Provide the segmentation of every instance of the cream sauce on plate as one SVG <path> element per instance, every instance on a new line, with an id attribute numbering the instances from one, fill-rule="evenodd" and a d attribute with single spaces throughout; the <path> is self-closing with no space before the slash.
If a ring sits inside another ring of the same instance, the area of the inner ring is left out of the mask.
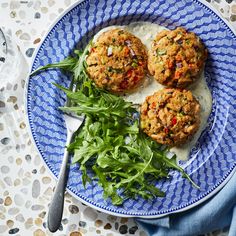
<path id="1" fill-rule="evenodd" d="M 204 75 L 204 70 L 199 79 L 192 85 L 187 88 L 187 89 L 191 90 L 193 94 L 199 102 L 201 106 L 201 111 L 200 115 L 201 123 L 199 128 L 197 132 L 192 139 L 185 144 L 180 147 L 174 147 L 169 150 L 176 154 L 178 160 L 187 160 L 190 152 L 192 148 L 193 148 L 202 132 L 206 128 L 208 118 L 211 112 L 212 106 L 212 98 L 211 93 L 207 85 Z M 108 30 L 119 28 L 124 29 L 128 31 L 140 39 L 149 51 L 150 50 L 152 42 L 158 33 L 166 28 L 157 24 L 152 23 L 148 22 L 137 22 L 124 26 L 110 26 L 105 28 L 100 31 L 95 35 L 93 40 L 96 41 L 99 36 L 104 32 Z M 141 86 L 133 92 L 129 94 L 124 95 L 124 99 L 128 101 L 132 102 L 136 104 L 142 104 L 145 100 L 146 96 L 152 95 L 155 92 L 165 87 L 160 84 L 151 76 L 147 74 L 145 81 L 142 86 Z"/>

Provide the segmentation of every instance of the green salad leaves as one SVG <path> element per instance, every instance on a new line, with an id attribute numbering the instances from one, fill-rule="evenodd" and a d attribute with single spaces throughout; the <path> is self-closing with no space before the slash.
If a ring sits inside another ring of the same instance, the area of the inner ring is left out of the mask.
<path id="1" fill-rule="evenodd" d="M 58 63 L 45 66 L 38 69 L 32 74 L 39 73 L 40 70 L 52 68 L 58 68 L 71 73 L 72 82 L 70 88 L 65 88 L 59 85 L 55 85 L 65 92 L 70 102 L 70 106 L 59 108 L 64 111 L 74 112 L 79 115 L 84 114 L 86 118 L 84 123 L 77 133 L 73 142 L 69 145 L 68 149 L 73 155 L 72 163 L 79 163 L 79 167 L 82 172 L 82 178 L 85 189 L 87 182 L 92 180 L 87 170 L 92 170 L 94 174 L 92 178 L 98 181 L 104 190 L 104 198 L 111 198 L 113 205 L 121 205 L 126 199 L 140 196 L 147 200 L 156 197 L 164 197 L 166 194 L 155 186 L 157 180 L 161 178 L 169 178 L 168 173 L 172 168 L 181 172 L 183 176 L 187 178 L 196 186 L 182 168 L 177 165 L 175 155 L 170 158 L 167 155 L 168 150 L 163 146 L 150 139 L 139 128 L 139 114 L 134 104 L 125 101 L 122 97 L 108 93 L 108 92 L 97 88 L 89 78 L 86 72 L 86 56 L 89 50 L 90 44 L 82 51 L 75 50 L 73 55 Z"/>

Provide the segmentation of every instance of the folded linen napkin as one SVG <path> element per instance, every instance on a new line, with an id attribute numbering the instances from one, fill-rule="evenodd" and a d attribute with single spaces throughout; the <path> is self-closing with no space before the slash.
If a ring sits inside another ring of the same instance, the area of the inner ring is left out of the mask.
<path id="1" fill-rule="evenodd" d="M 236 236 L 236 172 L 226 185 L 215 195 L 208 200 L 201 204 L 195 207 L 180 213 L 176 213 L 159 219 L 136 219 L 137 223 L 142 226 L 145 231 L 151 236 L 194 236 L 214 231 L 215 230 L 224 228 L 229 227 L 229 236 Z"/>

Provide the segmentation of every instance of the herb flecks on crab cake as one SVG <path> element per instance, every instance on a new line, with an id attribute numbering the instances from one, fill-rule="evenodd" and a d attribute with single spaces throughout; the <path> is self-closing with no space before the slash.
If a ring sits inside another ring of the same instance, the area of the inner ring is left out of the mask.
<path id="1" fill-rule="evenodd" d="M 204 45 L 200 39 L 196 34 L 192 32 L 187 32 L 184 28 L 179 27 L 174 30 L 164 30 L 158 33 L 154 41 L 153 41 L 151 50 L 149 51 L 148 66 L 149 71 L 154 77 L 158 82 L 168 87 L 184 88 L 191 84 L 198 78 L 204 67 L 205 62 L 207 57 L 207 51 Z"/>
<path id="2" fill-rule="evenodd" d="M 195 134 L 199 127 L 200 123 L 200 105 L 199 103 L 192 94 L 191 91 L 179 89 L 170 88 L 166 88 L 156 92 L 152 95 L 147 97 L 145 101 L 141 107 L 141 128 L 146 134 L 159 143 L 164 144 L 171 146 L 178 146 L 184 143 L 188 140 Z"/>
<path id="3" fill-rule="evenodd" d="M 118 93 L 127 92 L 132 90 L 136 88 L 141 84 L 144 79 L 147 72 L 147 54 L 145 46 L 142 44 L 141 40 L 130 33 L 122 29 L 113 29 L 105 32 L 101 34 L 91 48 L 88 56 L 86 60 L 87 64 L 87 71 L 90 77 L 95 83 L 99 87 L 105 89 L 114 93 Z"/>

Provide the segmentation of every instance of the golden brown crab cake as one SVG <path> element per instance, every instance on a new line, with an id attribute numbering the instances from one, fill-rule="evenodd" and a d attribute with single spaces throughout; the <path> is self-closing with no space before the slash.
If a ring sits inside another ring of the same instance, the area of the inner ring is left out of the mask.
<path id="1" fill-rule="evenodd" d="M 204 67 L 205 62 L 207 58 L 207 51 L 204 45 L 198 36 L 197 36 L 192 32 L 187 32 L 184 28 L 179 27 L 174 30 L 170 31 L 166 30 L 160 32 L 156 37 L 152 44 L 152 48 L 149 52 L 148 64 L 148 68 L 151 75 L 160 83 L 168 87 L 184 88 L 189 85 L 193 83 L 199 76 Z"/>
<path id="2" fill-rule="evenodd" d="M 114 29 L 103 32 L 100 36 L 91 48 L 88 56 L 86 60 L 87 64 L 87 71 L 91 79 L 95 82 L 98 87 L 103 88 L 112 92 L 117 93 L 126 92 L 138 87 L 145 77 L 147 70 L 147 54 L 145 46 L 142 44 L 141 40 L 130 33 L 122 29 Z"/>
<path id="3" fill-rule="evenodd" d="M 200 124 L 200 105 L 199 103 L 192 94 L 191 91 L 179 89 L 171 88 L 166 88 L 156 92 L 150 96 L 146 97 L 145 101 L 141 107 L 141 128 L 144 132 L 158 143 L 165 144 L 171 146 L 178 146 L 184 143 L 194 135 L 198 129 Z"/>

